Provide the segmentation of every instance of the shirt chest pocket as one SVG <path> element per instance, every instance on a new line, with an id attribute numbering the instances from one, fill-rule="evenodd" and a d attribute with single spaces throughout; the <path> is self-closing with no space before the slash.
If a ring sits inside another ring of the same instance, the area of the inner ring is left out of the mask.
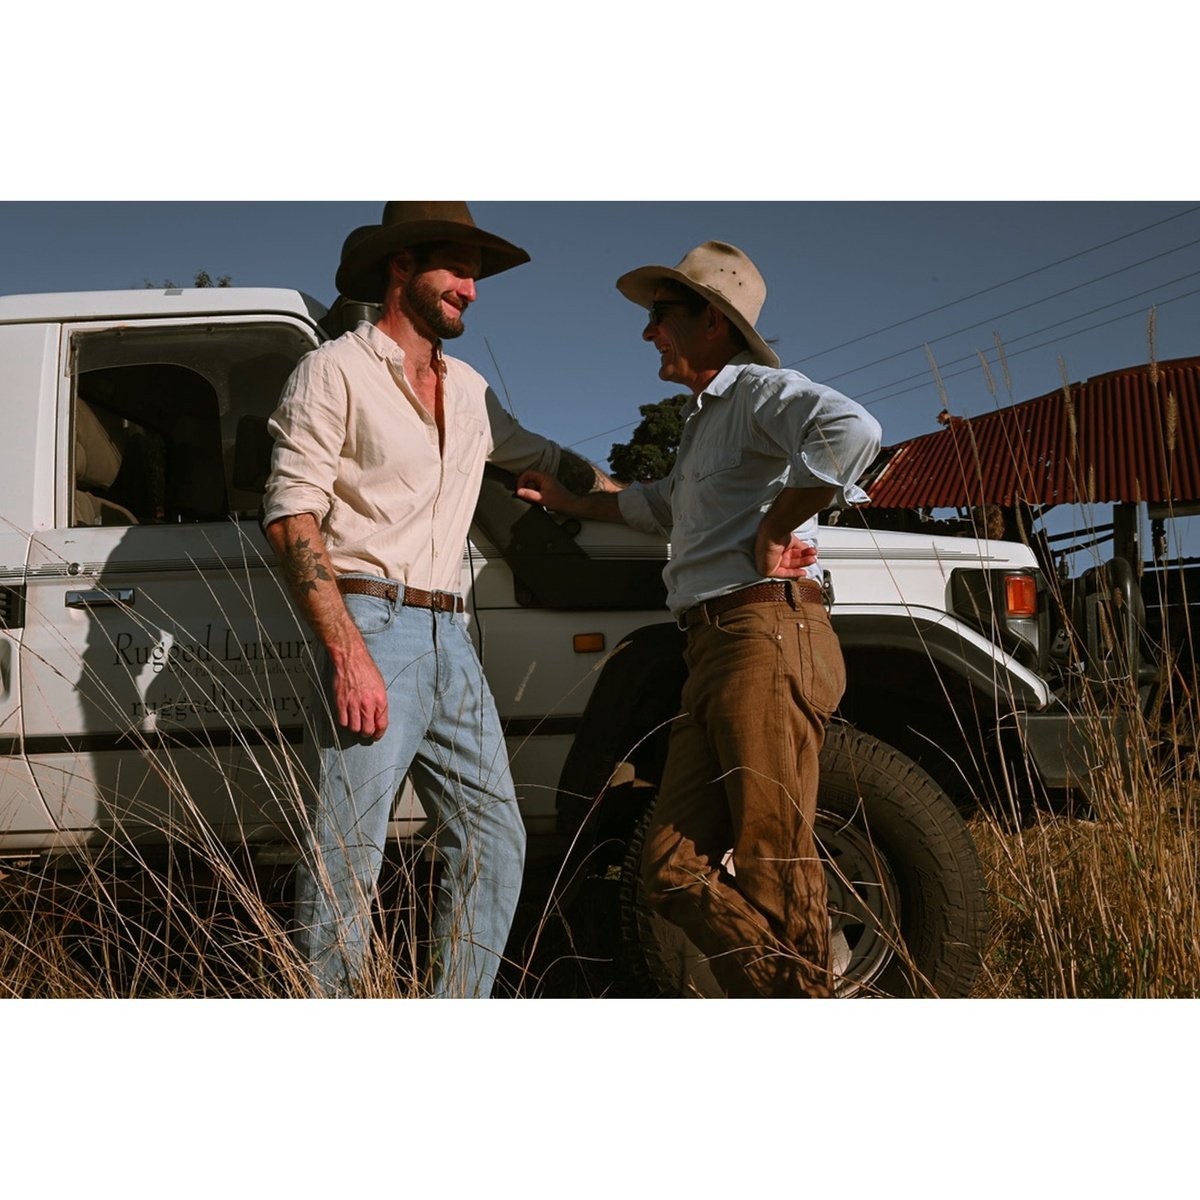
<path id="1" fill-rule="evenodd" d="M 470 474 L 477 470 L 486 457 L 487 451 L 486 437 L 487 427 L 484 422 L 469 416 L 460 416 L 454 426 L 453 444 L 451 455 L 455 469 L 464 474 Z"/>
<path id="2" fill-rule="evenodd" d="M 741 465 L 743 454 L 742 447 L 720 446 L 707 447 L 704 452 L 693 455 L 687 464 L 684 473 L 685 477 L 698 482 L 708 480 L 725 472 L 733 470 Z"/>

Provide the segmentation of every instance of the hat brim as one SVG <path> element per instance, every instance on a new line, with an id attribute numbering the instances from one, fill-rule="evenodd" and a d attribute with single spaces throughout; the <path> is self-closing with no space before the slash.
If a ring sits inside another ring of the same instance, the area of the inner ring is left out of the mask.
<path id="1" fill-rule="evenodd" d="M 481 251 L 481 268 L 476 278 L 483 279 L 529 262 L 531 256 L 520 247 L 476 227 L 448 221 L 429 220 L 406 223 L 400 226 L 380 226 L 362 239 L 339 265 L 335 280 L 338 293 L 349 299 L 379 302 L 383 299 L 387 277 L 383 264 L 390 255 L 412 246 L 429 243 L 447 242 L 478 247 Z"/>
<path id="2" fill-rule="evenodd" d="M 653 302 L 655 289 L 664 281 L 676 282 L 704 298 L 726 316 L 745 338 L 754 361 L 773 368 L 779 368 L 781 364 L 777 355 L 753 327 L 730 303 L 722 294 L 697 282 L 675 268 L 661 265 L 652 265 L 635 269 L 622 275 L 616 282 L 616 287 L 626 298 L 643 308 L 649 308 Z"/>

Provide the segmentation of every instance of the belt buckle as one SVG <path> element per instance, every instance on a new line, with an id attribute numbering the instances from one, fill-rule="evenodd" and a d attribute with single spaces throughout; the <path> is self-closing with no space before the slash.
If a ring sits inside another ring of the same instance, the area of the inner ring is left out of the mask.
<path id="1" fill-rule="evenodd" d="M 457 612 L 457 594 L 439 590 L 430 591 L 430 606 L 437 611 Z"/>

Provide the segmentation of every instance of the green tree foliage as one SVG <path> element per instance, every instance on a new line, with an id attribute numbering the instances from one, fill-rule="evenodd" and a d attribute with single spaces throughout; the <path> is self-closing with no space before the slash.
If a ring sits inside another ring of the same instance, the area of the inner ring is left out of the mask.
<path id="1" fill-rule="evenodd" d="M 680 394 L 655 403 L 640 406 L 641 421 L 634 431 L 628 443 L 613 444 L 609 458 L 613 477 L 623 483 L 646 481 L 664 478 L 674 465 L 682 431 L 682 410 L 691 397 L 687 394 Z"/>
<path id="2" fill-rule="evenodd" d="M 194 274 L 192 286 L 198 288 L 218 287 L 222 288 L 231 286 L 231 276 L 227 275 L 218 276 L 215 280 L 207 271 L 201 270 Z M 170 280 L 166 280 L 159 284 L 148 280 L 144 280 L 144 286 L 149 289 L 162 290 L 178 288 L 180 285 Z"/>

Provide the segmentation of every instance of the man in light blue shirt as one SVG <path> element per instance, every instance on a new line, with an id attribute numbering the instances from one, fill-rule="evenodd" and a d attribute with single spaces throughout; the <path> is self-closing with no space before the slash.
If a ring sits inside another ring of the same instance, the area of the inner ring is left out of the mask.
<path id="1" fill-rule="evenodd" d="M 822 509 L 865 501 L 855 482 L 879 451 L 880 426 L 860 405 L 794 371 L 786 370 L 755 328 L 767 291 L 761 275 L 745 253 L 712 240 L 695 248 L 675 267 L 647 266 L 621 276 L 617 289 L 650 312 L 642 335 L 660 355 L 659 377 L 690 389 L 677 461 L 668 478 L 612 493 L 575 497 L 545 473 L 529 470 L 518 481 L 518 496 L 571 515 L 619 522 L 670 537 L 673 555 L 664 573 L 670 609 L 686 632 L 688 676 L 642 861 L 649 903 L 688 934 L 729 996 L 830 996 L 832 984 L 825 877 L 813 840 L 820 750 L 826 723 L 845 690 L 844 664 L 821 594 L 816 519 Z M 732 847 L 734 871 L 724 861 Z"/>

